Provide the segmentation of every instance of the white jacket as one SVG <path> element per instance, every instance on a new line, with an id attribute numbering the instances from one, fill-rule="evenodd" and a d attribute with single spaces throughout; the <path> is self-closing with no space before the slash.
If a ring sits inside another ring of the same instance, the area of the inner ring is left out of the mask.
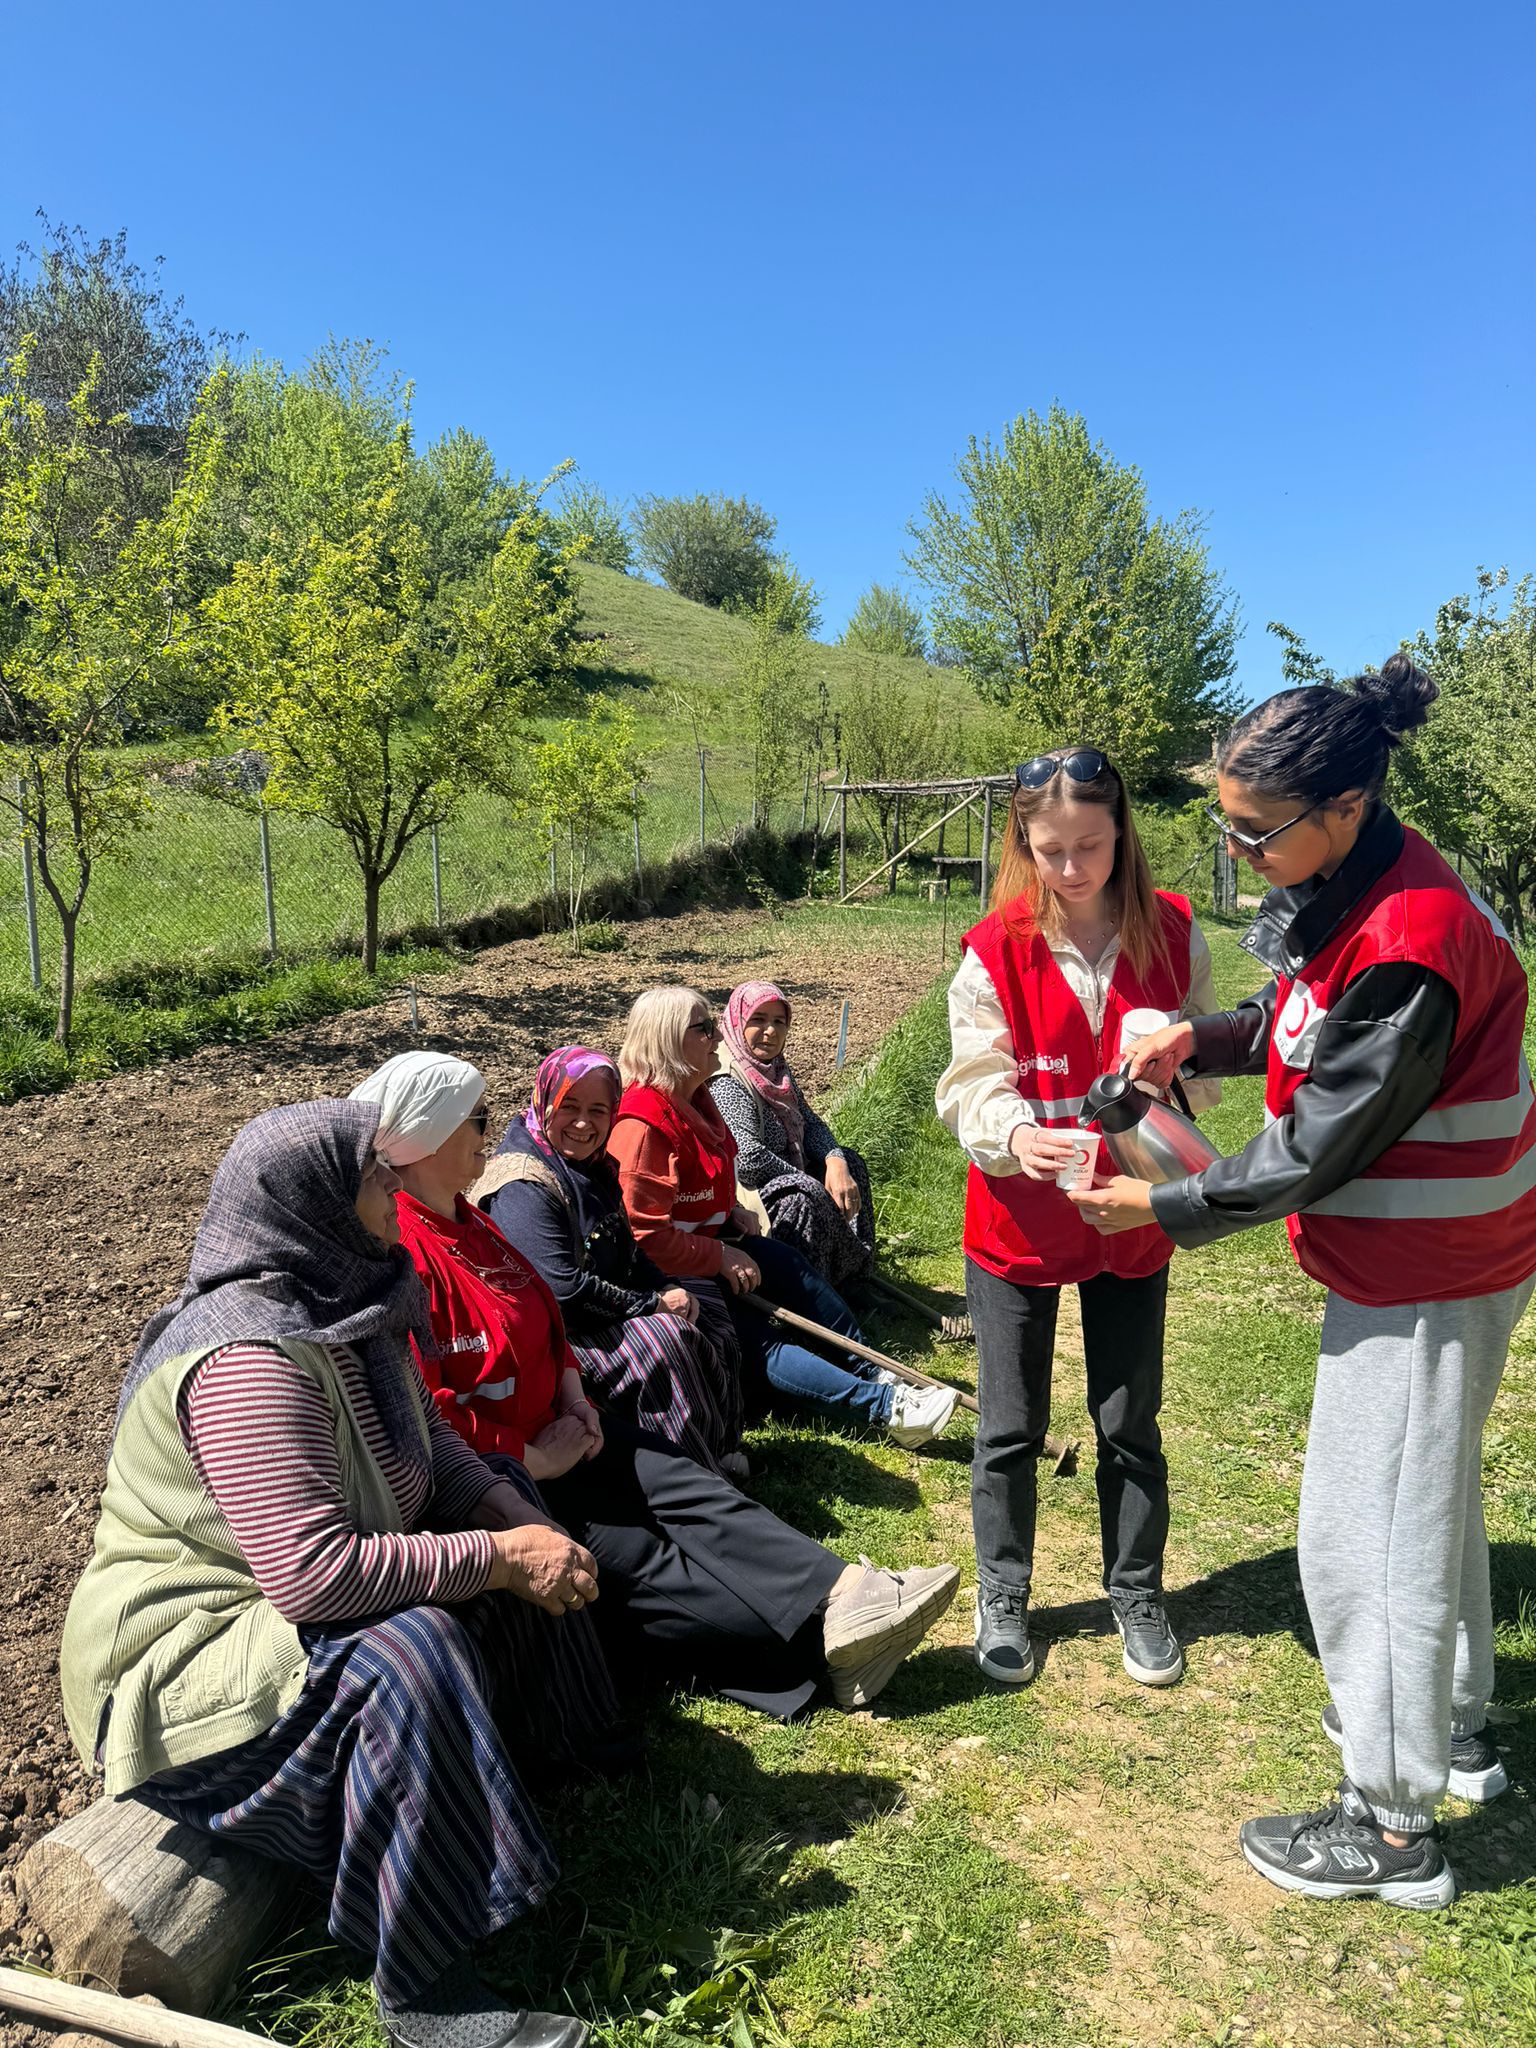
<path id="1" fill-rule="evenodd" d="M 1016 1058 L 1000 999 L 988 971 L 973 952 L 966 951 L 948 993 L 952 1056 L 936 1087 L 936 1112 L 981 1171 L 1000 1178 L 1022 1170 L 1008 1146 L 1011 1133 L 1020 1123 L 1036 1121 L 1018 1089 Z M 1083 1007 L 1096 1040 L 1102 1027 L 1107 992 L 1120 951 L 1117 935 L 1094 965 L 1069 940 L 1050 942 L 1053 957 Z M 1218 1010 L 1208 943 L 1196 922 L 1190 933 L 1190 985 L 1179 1016 L 1208 1015 Z M 1193 1109 L 1209 1108 L 1220 1100 L 1219 1081 L 1191 1079 L 1183 1083 Z"/>

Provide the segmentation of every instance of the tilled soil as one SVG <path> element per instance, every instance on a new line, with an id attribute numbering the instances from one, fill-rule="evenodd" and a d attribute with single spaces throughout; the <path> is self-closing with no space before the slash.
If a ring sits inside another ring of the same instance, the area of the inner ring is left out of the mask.
<path id="1" fill-rule="evenodd" d="M 637 991 L 657 981 L 695 982 L 716 1003 L 743 978 L 780 980 L 796 999 L 792 1055 L 812 1092 L 831 1079 L 841 1000 L 851 998 L 848 1059 L 864 1058 L 937 971 L 930 942 L 868 913 L 849 912 L 846 931 L 810 936 L 763 912 L 698 911 L 626 925 L 624 950 L 575 960 L 555 941 L 531 937 L 481 954 L 470 970 L 423 985 L 416 1029 L 405 997 L 242 1047 L 225 1047 L 0 1109 L 0 1756 L 0 1953 L 37 1953 L 39 1938 L 18 1921 L 13 1868 L 32 1841 L 94 1796 L 67 1736 L 58 1695 L 58 1642 L 67 1601 L 88 1554 L 118 1385 L 146 1317 L 180 1287 L 211 1171 L 239 1126 L 264 1108 L 317 1095 L 342 1094 L 391 1054 L 423 1043 L 464 1054 L 486 1073 L 493 1125 L 524 1103 L 538 1059 L 559 1042 L 616 1047 L 624 1012 Z"/>

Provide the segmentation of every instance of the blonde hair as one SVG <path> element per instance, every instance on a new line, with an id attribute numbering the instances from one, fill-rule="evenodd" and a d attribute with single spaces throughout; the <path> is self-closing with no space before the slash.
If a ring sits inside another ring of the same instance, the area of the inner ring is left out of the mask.
<path id="1" fill-rule="evenodd" d="M 684 1043 L 691 1018 L 698 1007 L 711 1008 L 703 994 L 689 986 L 658 986 L 642 991 L 631 1006 L 618 1056 L 620 1074 L 626 1086 L 649 1085 L 673 1095 L 692 1094 L 695 1082 L 692 1067 L 684 1055 Z"/>
<path id="2" fill-rule="evenodd" d="M 1004 926 L 1012 936 L 1024 941 L 1037 929 L 1049 940 L 1060 936 L 1066 924 L 1060 900 L 1043 880 L 1029 844 L 1029 826 L 1033 820 L 1056 805 L 1096 805 L 1110 810 L 1118 832 L 1115 861 L 1106 893 L 1115 910 L 1121 948 L 1137 975 L 1168 962 L 1168 940 L 1155 885 L 1133 821 L 1128 794 L 1119 775 L 1107 761 L 1100 775 L 1083 784 L 1063 777 L 1060 766 L 1043 786 L 1015 788 L 996 880 L 996 896 Z M 1051 750 L 1065 757 L 1075 749 Z"/>

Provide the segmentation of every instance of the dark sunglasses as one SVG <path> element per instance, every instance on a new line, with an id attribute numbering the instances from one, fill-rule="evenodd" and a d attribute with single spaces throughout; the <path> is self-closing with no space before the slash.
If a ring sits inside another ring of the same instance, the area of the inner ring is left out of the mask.
<path id="1" fill-rule="evenodd" d="M 1224 839 L 1250 853 L 1255 852 L 1311 815 L 1318 806 L 1312 806 L 1268 831 L 1258 834 L 1249 834 L 1234 827 L 1216 807 L 1205 805 L 1204 813 Z"/>
<path id="2" fill-rule="evenodd" d="M 1057 773 L 1065 773 L 1070 780 L 1080 784 L 1095 781 L 1107 771 L 1110 765 L 1105 754 L 1096 748 L 1084 746 L 1069 750 L 1043 753 L 1015 767 L 1014 774 L 1016 785 L 1022 789 L 1037 789 L 1045 786 Z"/>
<path id="3" fill-rule="evenodd" d="M 488 1107 L 483 1105 L 471 1114 L 467 1121 L 471 1123 L 481 1137 L 485 1136 L 488 1129 L 489 1115 Z"/>
<path id="4" fill-rule="evenodd" d="M 703 1020 L 691 1020 L 687 1027 L 689 1033 L 698 1032 L 708 1037 L 713 1037 L 717 1034 L 718 1026 L 717 1022 L 713 1017 Z"/>

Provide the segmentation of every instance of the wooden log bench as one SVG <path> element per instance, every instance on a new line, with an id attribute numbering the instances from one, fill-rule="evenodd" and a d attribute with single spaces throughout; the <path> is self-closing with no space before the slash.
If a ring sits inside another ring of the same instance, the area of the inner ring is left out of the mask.
<path id="1" fill-rule="evenodd" d="M 297 1888 L 294 1872 L 167 1819 L 130 1797 L 98 1802 L 63 1823 L 31 1847 L 17 1870 L 18 1892 L 33 1922 L 51 1943 L 54 1973 L 77 1984 L 97 1986 L 131 1999 L 148 1995 L 184 2014 L 205 2015 L 223 2000 L 241 1971 L 275 1935 L 291 1912 Z"/>

